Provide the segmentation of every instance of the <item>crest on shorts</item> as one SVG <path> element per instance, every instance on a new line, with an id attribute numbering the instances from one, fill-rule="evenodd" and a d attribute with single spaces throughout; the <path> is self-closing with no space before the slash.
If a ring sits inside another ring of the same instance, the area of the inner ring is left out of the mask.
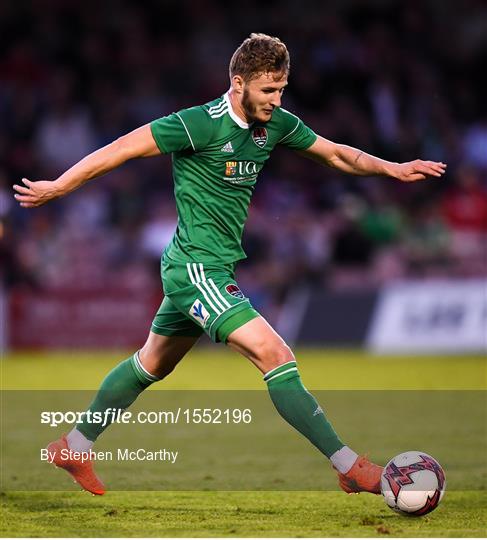
<path id="1" fill-rule="evenodd" d="M 252 134 L 252 138 L 254 142 L 259 148 L 263 148 L 266 145 L 267 141 L 267 132 L 266 128 L 262 127 L 257 127 L 253 129 Z"/>
<path id="2" fill-rule="evenodd" d="M 205 327 L 207 321 L 210 316 L 209 312 L 206 309 L 202 303 L 198 298 L 190 308 L 189 313 L 192 317 L 204 327 Z"/>
<path id="3" fill-rule="evenodd" d="M 237 285 L 233 284 L 230 284 L 225 287 L 226 292 L 231 295 L 237 298 L 245 298 L 244 294 L 242 292 Z"/>

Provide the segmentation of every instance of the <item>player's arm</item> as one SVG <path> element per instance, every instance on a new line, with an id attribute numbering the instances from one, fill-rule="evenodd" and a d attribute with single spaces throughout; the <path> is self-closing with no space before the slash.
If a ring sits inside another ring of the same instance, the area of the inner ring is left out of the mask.
<path id="1" fill-rule="evenodd" d="M 13 187 L 16 192 L 14 196 L 21 206 L 27 208 L 39 206 L 51 200 L 64 196 L 78 188 L 91 179 L 101 176 L 118 167 L 127 161 L 134 158 L 155 156 L 161 153 L 151 133 L 150 125 L 147 124 L 121 137 L 104 147 L 86 156 L 55 180 L 51 181 L 31 181 L 25 178 L 21 179 L 24 185 L 14 185 Z"/>
<path id="2" fill-rule="evenodd" d="M 317 140 L 307 149 L 300 152 L 304 156 L 347 173 L 364 176 L 381 175 L 389 176 L 405 182 L 411 182 L 425 179 L 429 177 L 441 177 L 446 169 L 446 164 L 439 162 L 416 160 L 410 162 L 400 163 L 390 162 L 373 156 L 355 148 L 346 145 L 334 143 L 318 135 Z"/>

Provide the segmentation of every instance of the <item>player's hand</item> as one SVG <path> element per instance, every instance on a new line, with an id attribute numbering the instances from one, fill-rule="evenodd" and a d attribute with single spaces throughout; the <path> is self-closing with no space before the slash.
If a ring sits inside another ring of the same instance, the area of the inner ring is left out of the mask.
<path id="1" fill-rule="evenodd" d="M 412 182 L 420 180 L 424 180 L 430 177 L 435 177 L 440 178 L 445 173 L 447 165 L 441 162 L 425 161 L 419 159 L 414 161 L 398 164 L 395 167 L 393 176 L 398 179 L 405 182 Z"/>
<path id="2" fill-rule="evenodd" d="M 21 207 L 30 208 L 40 206 L 53 199 L 60 197 L 61 193 L 55 181 L 31 181 L 23 177 L 22 181 L 24 185 L 14 185 L 13 188 L 16 192 L 14 195 L 15 199 L 19 202 Z"/>

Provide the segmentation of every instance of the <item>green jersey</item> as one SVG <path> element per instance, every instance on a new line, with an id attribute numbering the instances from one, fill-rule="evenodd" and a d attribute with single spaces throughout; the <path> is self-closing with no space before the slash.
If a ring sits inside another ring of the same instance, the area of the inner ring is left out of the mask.
<path id="1" fill-rule="evenodd" d="M 174 238 L 166 250 L 166 256 L 177 262 L 195 261 L 211 264 L 230 264 L 246 257 L 241 245 L 241 239 L 250 201 L 258 175 L 275 146 L 281 144 L 296 150 L 307 149 L 316 141 L 317 135 L 296 116 L 281 108 L 276 108 L 270 121 L 263 123 L 257 122 L 249 125 L 240 119 L 231 108 L 228 93 L 221 97 L 204 105 L 182 110 L 151 122 L 151 130 L 155 141 L 162 153 L 172 153 L 175 196 L 178 214 L 178 225 Z"/>

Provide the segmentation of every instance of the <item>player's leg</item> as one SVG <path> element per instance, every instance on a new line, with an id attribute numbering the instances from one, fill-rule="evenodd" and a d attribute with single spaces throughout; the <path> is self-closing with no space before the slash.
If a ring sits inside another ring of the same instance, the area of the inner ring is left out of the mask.
<path id="1" fill-rule="evenodd" d="M 293 353 L 282 339 L 251 305 L 236 283 L 232 269 L 221 267 L 207 267 L 201 263 L 187 263 L 187 272 L 179 272 L 179 287 L 174 301 L 182 312 L 188 312 L 198 322 L 212 340 L 224 342 L 251 360 L 264 374 L 272 399 L 281 416 L 302 433 L 326 455 L 331 458 L 333 463 L 342 470 L 349 470 L 358 456 L 341 442 L 313 396 L 305 389 L 301 382 Z"/>
<path id="2" fill-rule="evenodd" d="M 202 333 L 201 329 L 176 309 L 169 298 L 165 297 L 152 324 L 151 331 L 144 346 L 133 355 L 116 366 L 105 378 L 81 422 L 76 425 L 67 436 L 49 444 L 48 449 L 56 465 L 68 471 L 83 488 L 95 494 L 104 494 L 104 486 L 94 472 L 91 460 L 64 459 L 62 450 L 89 453 L 94 442 L 110 424 L 111 415 L 104 416 L 105 411 L 128 408 L 147 387 L 167 376 L 197 341 Z M 94 422 L 90 413 L 99 413 L 101 421 Z"/>
<path id="3" fill-rule="evenodd" d="M 117 409 L 126 409 L 134 402 L 141 392 L 153 383 L 167 376 L 190 349 L 199 338 L 194 336 L 163 336 L 151 332 L 143 348 L 132 356 L 119 364 L 106 376 L 88 410 L 92 413 L 101 413 L 101 418 L 105 419 L 103 411 Z M 54 464 L 68 471 L 74 479 L 78 483 L 85 489 L 96 495 L 102 495 L 105 490 L 103 484 L 94 471 L 92 460 L 86 459 L 66 459 L 66 450 L 77 452 L 89 453 L 95 441 L 110 424 L 110 422 L 88 422 L 84 420 L 77 424 L 68 435 L 49 444 L 47 448 L 53 458 Z"/>
<path id="4" fill-rule="evenodd" d="M 341 441 L 324 415 L 323 411 L 314 398 L 305 388 L 301 381 L 295 358 L 291 350 L 284 341 L 262 317 L 257 317 L 232 332 L 227 339 L 227 345 L 247 357 L 263 373 L 272 401 L 283 418 L 304 435 L 329 458 L 345 446 Z M 353 452 L 350 456 L 350 461 L 337 466 L 350 468 L 357 457 Z"/>
<path id="5" fill-rule="evenodd" d="M 236 283 L 232 267 L 224 267 L 208 266 L 199 262 L 189 262 L 179 267 L 170 261 L 166 261 L 165 275 L 170 277 L 172 300 L 181 313 L 188 313 L 214 341 L 226 343 L 249 358 L 263 373 L 273 402 L 283 418 L 302 433 L 330 459 L 337 470 L 351 473 L 362 461 L 356 454 L 341 442 L 313 396 L 306 390 L 301 381 L 293 354 L 281 338 L 251 305 Z M 374 485 L 361 483 L 358 487 L 354 485 L 350 491 L 365 490 L 377 492 L 376 471 L 381 469 L 371 463 L 367 470 L 374 468 Z"/>
<path id="6" fill-rule="evenodd" d="M 110 415 L 106 419 L 103 415 L 106 410 L 126 410 L 146 388 L 167 376 L 197 341 L 198 336 L 167 336 L 157 334 L 151 331 L 144 346 L 134 354 L 116 366 L 104 379 L 93 401 L 87 410 L 93 413 L 101 413 L 103 419 L 99 422 L 95 422 L 89 419 L 88 415 L 68 434 L 67 439 L 70 447 L 79 451 L 86 451 L 90 450 L 94 442 L 109 425 Z"/>
<path id="7" fill-rule="evenodd" d="M 169 297 L 165 296 L 159 309 L 152 323 L 149 335 L 143 347 L 130 357 L 119 364 L 107 375 L 87 412 L 103 413 L 109 409 L 126 409 L 134 402 L 138 395 L 152 384 L 162 379 L 169 374 L 196 342 L 203 332 L 193 321 L 180 312 Z M 91 449 L 93 443 L 109 424 L 104 415 L 101 422 L 93 422 L 87 414 L 83 419 L 67 437 L 69 446 L 79 451 L 87 451 Z"/>
<path id="8" fill-rule="evenodd" d="M 340 486 L 347 492 L 368 491 L 375 493 L 380 493 L 380 476 L 382 468 L 360 457 L 341 441 L 328 420 L 323 410 L 309 391 L 302 384 L 294 355 L 284 341 L 262 317 L 256 317 L 225 336 L 225 327 L 220 327 L 221 338 L 232 348 L 251 360 L 264 375 L 264 380 L 267 384 L 270 396 L 277 410 L 284 419 L 302 434 L 324 454 L 328 457 L 339 473 Z"/>

